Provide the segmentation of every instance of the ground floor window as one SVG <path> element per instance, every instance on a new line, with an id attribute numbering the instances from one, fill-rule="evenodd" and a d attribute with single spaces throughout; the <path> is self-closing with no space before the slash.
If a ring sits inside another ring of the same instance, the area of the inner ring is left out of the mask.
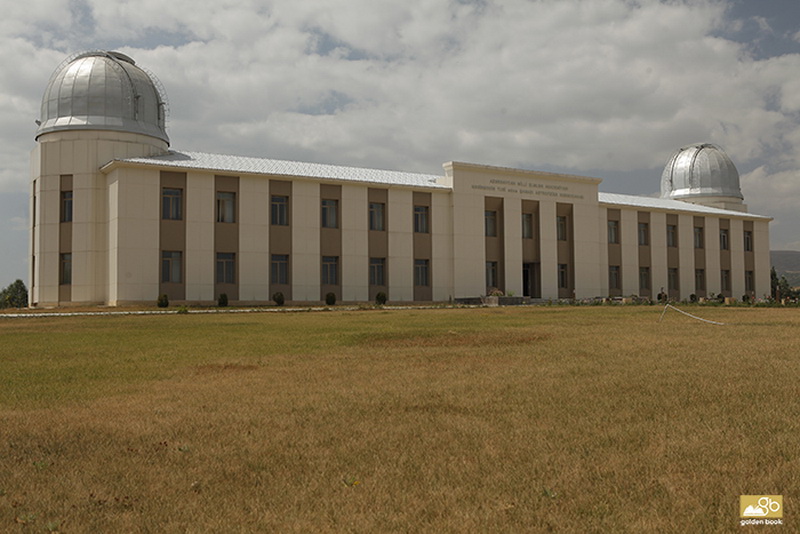
<path id="1" fill-rule="evenodd" d="M 414 259 L 414 286 L 423 286 L 425 287 L 430 285 L 430 275 L 429 271 L 430 267 L 429 260 L 425 259 Z"/>
<path id="2" fill-rule="evenodd" d="M 385 258 L 370 258 L 369 271 L 369 284 L 375 286 L 385 286 L 385 266 L 386 262 Z"/>
<path id="3" fill-rule="evenodd" d="M 161 278 L 163 283 L 181 283 L 182 279 L 181 275 L 182 271 L 182 251 L 162 251 L 162 273 Z"/>
<path id="4" fill-rule="evenodd" d="M 288 268 L 289 256 L 282 254 L 273 254 L 271 257 L 271 284 L 288 284 Z"/>
<path id="5" fill-rule="evenodd" d="M 485 266 L 486 270 L 486 284 L 487 290 L 495 288 L 498 288 L 498 262 L 494 261 L 487 261 Z"/>
<path id="6" fill-rule="evenodd" d="M 668 289 L 671 291 L 679 291 L 679 276 L 677 268 L 668 268 Z"/>
<path id="7" fill-rule="evenodd" d="M 561 289 L 566 289 L 569 287 L 568 268 L 568 264 L 558 264 L 558 287 Z"/>
<path id="8" fill-rule="evenodd" d="M 745 271 L 745 288 L 746 292 L 751 293 L 755 291 L 754 280 L 754 272 L 750 270 Z"/>
<path id="9" fill-rule="evenodd" d="M 72 283 L 72 257 L 71 253 L 60 253 L 59 276 L 59 283 L 62 285 L 67 285 Z"/>
<path id="10" fill-rule="evenodd" d="M 231 284 L 235 283 L 235 253 L 217 253 L 216 258 L 216 282 L 220 284 Z"/>
<path id="11" fill-rule="evenodd" d="M 339 257 L 335 256 L 322 256 L 322 262 L 321 283 L 324 285 L 338 285 L 339 276 L 338 275 Z"/>
<path id="12" fill-rule="evenodd" d="M 721 290 L 725 292 L 730 291 L 730 270 L 721 270 Z"/>
<path id="13" fill-rule="evenodd" d="M 609 266 L 609 289 L 616 290 L 621 289 L 620 270 L 620 266 Z"/>
<path id="14" fill-rule="evenodd" d="M 639 283 L 640 291 L 646 291 L 651 289 L 650 274 L 650 267 L 640 267 L 639 274 Z"/>
<path id="15" fill-rule="evenodd" d="M 705 283 L 705 276 L 704 269 L 695 269 L 695 291 L 705 291 L 706 288 Z"/>

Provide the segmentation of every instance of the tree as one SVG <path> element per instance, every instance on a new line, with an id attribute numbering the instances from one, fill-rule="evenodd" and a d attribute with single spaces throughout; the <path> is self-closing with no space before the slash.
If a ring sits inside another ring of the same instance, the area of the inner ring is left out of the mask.
<path id="1" fill-rule="evenodd" d="M 28 306 L 28 292 L 26 287 L 22 280 L 17 279 L 17 280 L 4 289 L 0 293 L 0 308 L 6 308 L 10 307 L 21 308 Z"/>

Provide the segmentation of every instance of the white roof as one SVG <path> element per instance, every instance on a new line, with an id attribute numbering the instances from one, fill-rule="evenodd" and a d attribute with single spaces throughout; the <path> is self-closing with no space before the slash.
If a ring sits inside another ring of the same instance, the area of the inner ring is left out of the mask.
<path id="1" fill-rule="evenodd" d="M 598 195 L 599 202 L 605 204 L 618 205 L 622 207 L 629 207 L 660 210 L 663 211 L 680 211 L 730 217 L 770 220 L 772 218 L 745 212 L 715 208 L 687 202 L 656 197 L 650 197 L 600 192 Z"/>
<path id="2" fill-rule="evenodd" d="M 386 185 L 395 185 L 443 189 L 451 189 L 447 186 L 436 183 L 442 176 L 405 172 L 290 161 L 262 158 L 192 152 L 180 152 L 171 150 L 166 154 L 158 156 L 122 159 L 121 162 L 143 165 L 224 172 L 240 174 L 255 174 L 362 182 Z"/>

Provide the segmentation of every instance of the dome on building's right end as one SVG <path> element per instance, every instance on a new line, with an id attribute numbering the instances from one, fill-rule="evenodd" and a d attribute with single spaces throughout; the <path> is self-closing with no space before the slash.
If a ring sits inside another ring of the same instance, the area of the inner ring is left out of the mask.
<path id="1" fill-rule="evenodd" d="M 699 143 L 685 146 L 677 150 L 669 159 L 662 175 L 661 184 L 661 198 L 701 202 L 703 199 L 712 198 L 743 199 L 740 187 L 739 173 L 731 160 L 721 147 L 707 143 Z"/>

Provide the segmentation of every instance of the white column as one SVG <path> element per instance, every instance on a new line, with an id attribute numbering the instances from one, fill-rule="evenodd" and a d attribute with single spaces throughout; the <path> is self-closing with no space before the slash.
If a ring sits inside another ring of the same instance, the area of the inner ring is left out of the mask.
<path id="1" fill-rule="evenodd" d="M 556 213 L 556 205 L 554 202 L 540 201 L 539 208 L 540 248 L 540 267 L 542 294 L 542 299 L 558 299 L 558 277 L 557 244 Z"/>
<path id="2" fill-rule="evenodd" d="M 608 294 L 608 267 L 606 209 L 593 204 L 575 204 L 573 207 L 575 284 L 576 298 L 590 298 Z"/>
<path id="3" fill-rule="evenodd" d="M 270 197 L 269 190 L 269 179 L 262 177 L 244 176 L 239 178 L 239 206 L 240 210 L 239 225 L 239 301 L 265 302 L 270 300 L 269 289 L 269 269 L 270 265 L 269 248 Z"/>
<path id="4" fill-rule="evenodd" d="M 506 197 L 503 201 L 503 215 L 504 227 L 503 231 L 504 241 L 504 268 L 505 290 L 506 294 L 512 294 L 521 297 L 523 293 L 522 280 L 522 203 L 520 198 Z"/>

